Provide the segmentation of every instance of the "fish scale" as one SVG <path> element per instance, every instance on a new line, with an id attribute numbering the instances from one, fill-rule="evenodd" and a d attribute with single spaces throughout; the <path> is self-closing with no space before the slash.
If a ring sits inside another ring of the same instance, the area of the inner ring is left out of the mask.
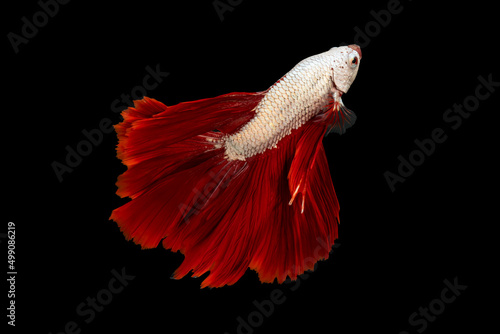
<path id="1" fill-rule="evenodd" d="M 292 129 L 297 129 L 326 108 L 332 97 L 333 83 L 332 78 L 333 74 L 334 58 L 331 50 L 305 59 L 300 62 L 271 87 L 255 109 L 255 116 L 237 132 L 224 138 L 225 158 L 229 160 L 245 160 L 269 149 L 276 148 L 280 140 L 291 133 Z"/>

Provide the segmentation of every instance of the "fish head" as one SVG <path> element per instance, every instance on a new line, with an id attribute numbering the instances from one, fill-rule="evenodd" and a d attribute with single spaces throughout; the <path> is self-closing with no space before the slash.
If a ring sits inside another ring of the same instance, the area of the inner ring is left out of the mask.
<path id="1" fill-rule="evenodd" d="M 357 74 L 361 58 L 361 51 L 360 46 L 353 44 L 347 46 L 335 47 L 329 50 L 328 53 L 331 53 L 333 62 L 332 66 L 334 90 L 339 91 L 340 95 L 347 92 L 354 80 Z"/>

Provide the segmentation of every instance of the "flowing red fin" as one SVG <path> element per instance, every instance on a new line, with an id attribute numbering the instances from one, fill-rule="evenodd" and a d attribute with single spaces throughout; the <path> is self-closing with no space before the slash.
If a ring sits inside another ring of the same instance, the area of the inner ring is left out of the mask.
<path id="1" fill-rule="evenodd" d="M 290 170 L 288 178 L 284 174 L 279 183 L 280 204 L 274 206 L 270 221 L 262 225 L 265 231 L 266 239 L 261 243 L 261 247 L 258 253 L 254 255 L 251 268 L 256 270 L 262 282 L 271 282 L 277 279 L 279 283 L 284 281 L 288 275 L 293 281 L 306 270 L 313 270 L 315 263 L 319 260 L 328 258 L 330 250 L 338 236 L 338 227 L 339 207 L 331 178 L 327 160 L 321 141 L 316 146 L 310 146 L 309 150 L 316 151 L 314 161 L 310 166 L 307 176 L 303 175 L 303 180 L 307 179 L 307 199 L 302 212 L 302 205 L 288 204 L 291 197 L 290 175 L 299 174 L 292 171 L 292 167 L 296 161 L 297 154 L 293 155 L 294 145 L 301 141 L 306 142 L 304 136 L 313 135 L 314 130 L 320 132 L 313 137 L 321 136 L 323 132 L 317 125 L 312 123 L 304 125 L 305 129 L 296 141 L 290 141 L 288 150 L 293 161 L 289 162 Z M 300 167 L 297 171 L 303 170 Z"/>
<path id="2" fill-rule="evenodd" d="M 288 171 L 293 163 L 295 150 L 297 143 L 304 140 L 304 136 L 314 134 L 309 128 L 319 129 L 316 124 L 308 124 L 283 139 L 277 148 L 269 150 L 261 155 L 237 163 L 244 165 L 240 177 L 234 178 L 224 191 L 223 196 L 219 196 L 205 206 L 202 211 L 192 217 L 175 238 L 164 238 L 163 243 L 165 248 L 179 249 L 185 254 L 185 260 L 172 276 L 178 279 L 192 272 L 195 277 L 210 272 L 202 283 L 202 287 L 217 287 L 234 284 L 245 272 L 248 267 L 257 271 L 261 282 L 283 281 L 288 277 L 294 279 L 306 270 L 312 270 L 316 261 L 327 258 L 334 241 L 337 237 L 338 205 L 325 154 L 321 144 L 317 147 L 309 147 L 310 150 L 317 150 L 315 162 L 308 174 L 308 197 L 303 214 L 299 205 L 288 205 L 291 198 Z M 321 137 L 323 132 L 315 135 Z"/>
<path id="3" fill-rule="evenodd" d="M 277 147 L 243 161 L 229 161 L 224 156 L 223 135 L 236 130 L 253 116 L 255 107 L 262 97 L 261 93 L 232 93 L 217 98 L 190 102 L 168 107 L 154 100 L 146 98 L 124 112 L 124 121 L 116 126 L 119 139 L 118 154 L 129 169 L 117 181 L 119 195 L 133 200 L 112 212 L 111 219 L 116 221 L 126 237 L 146 248 L 156 247 L 160 240 L 165 248 L 180 251 L 185 255 L 184 261 L 174 274 L 174 278 L 180 278 L 192 272 L 195 277 L 209 272 L 201 287 L 217 287 L 234 284 L 249 268 L 254 269 L 262 282 L 283 281 L 288 277 L 294 279 L 306 270 L 312 270 L 316 261 L 327 258 L 337 234 L 338 204 L 321 142 L 326 126 L 312 120 L 282 139 Z M 295 187 L 302 198 L 302 205 L 289 204 Z"/>
<path id="4" fill-rule="evenodd" d="M 117 222 L 127 239 L 132 239 L 144 248 L 156 247 L 164 237 L 177 231 L 180 222 L 189 212 L 184 209 L 183 205 L 189 205 L 196 196 L 192 189 L 202 189 L 211 179 L 211 175 L 218 174 L 223 167 L 223 149 L 216 143 L 225 132 L 212 132 L 216 129 L 234 130 L 253 117 L 254 108 L 263 97 L 263 93 L 232 93 L 208 99 L 182 103 L 169 107 L 153 99 L 147 98 L 134 102 L 135 106 L 127 109 L 122 113 L 124 120 L 115 127 L 118 136 L 117 155 L 128 168 L 119 178 L 117 183 L 119 196 L 133 199 L 113 212 L 110 218 Z M 228 182 L 238 171 L 232 168 L 233 173 L 225 173 L 224 181 Z"/>
<path id="5" fill-rule="evenodd" d="M 305 129 L 303 134 L 298 142 L 293 160 L 288 174 L 289 186 L 292 197 L 288 205 L 292 205 L 299 192 L 302 196 L 300 207 L 303 214 L 305 204 L 306 194 L 308 186 L 308 173 L 313 167 L 316 156 L 319 148 L 322 144 L 322 140 L 326 131 L 326 126 L 324 123 L 312 122 L 312 124 Z"/>
<path id="6" fill-rule="evenodd" d="M 122 113 L 124 121 L 115 127 L 119 137 L 118 156 L 127 166 L 133 165 L 143 160 L 147 160 L 157 156 L 161 156 L 167 147 L 174 144 L 214 130 L 218 130 L 224 133 L 231 133 L 254 116 L 254 109 L 266 92 L 257 93 L 231 93 L 211 98 L 181 103 L 168 107 L 153 99 L 148 98 L 138 101 L 134 101 L 135 107 L 129 108 Z"/>

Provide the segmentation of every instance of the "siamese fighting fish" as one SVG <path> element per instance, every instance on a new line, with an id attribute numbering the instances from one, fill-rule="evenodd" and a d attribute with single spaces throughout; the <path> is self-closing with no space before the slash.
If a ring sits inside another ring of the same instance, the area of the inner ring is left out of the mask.
<path id="1" fill-rule="evenodd" d="M 339 207 L 322 141 L 328 133 L 343 134 L 356 120 L 355 114 L 343 105 L 342 97 L 349 89 L 357 74 L 362 54 L 359 45 L 349 45 L 334 48 L 302 60 L 268 89 L 260 92 L 235 92 L 194 101 L 184 102 L 169 106 L 149 97 L 134 101 L 134 106 L 122 111 L 123 121 L 114 126 L 118 137 L 117 156 L 128 169 L 117 180 L 117 196 L 131 198 L 128 202 L 113 211 L 110 218 L 116 222 L 126 238 L 146 249 L 155 248 L 161 243 L 164 248 L 184 254 L 184 259 L 172 277 L 178 280 L 188 274 L 197 277 L 204 275 L 201 287 L 220 287 L 236 283 L 249 268 L 256 271 L 261 282 L 284 282 L 287 278 L 294 280 L 306 270 L 313 270 L 316 261 L 327 259 L 338 236 Z"/>

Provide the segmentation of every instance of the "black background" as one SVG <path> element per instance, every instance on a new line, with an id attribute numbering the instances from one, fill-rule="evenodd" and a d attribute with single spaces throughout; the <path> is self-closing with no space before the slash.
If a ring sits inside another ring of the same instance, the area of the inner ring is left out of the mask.
<path id="1" fill-rule="evenodd" d="M 374 18 L 370 12 L 386 9 L 388 1 L 355 2 L 351 1 L 242 1 L 220 19 L 212 2 L 145 1 L 105 3 L 76 0 L 60 7 L 58 13 L 16 54 L 5 36 L 6 71 L 3 101 L 4 228 L 9 220 L 17 224 L 16 330 L 60 333 L 69 321 L 75 321 L 83 333 L 187 332 L 237 333 L 238 317 L 246 318 L 256 309 L 252 302 L 268 299 L 272 290 L 281 289 L 287 299 L 253 332 L 258 333 L 327 332 L 331 333 L 416 332 L 407 320 L 411 314 L 440 296 L 446 279 L 468 286 L 426 329 L 424 333 L 483 332 L 495 312 L 486 302 L 496 288 L 492 274 L 495 236 L 491 230 L 498 222 L 498 215 L 492 215 L 497 201 L 494 137 L 493 114 L 499 111 L 497 91 L 454 131 L 442 118 L 446 110 L 475 92 L 479 74 L 500 82 L 500 72 L 493 66 L 499 55 L 496 49 L 494 9 L 479 3 L 454 2 L 440 7 L 425 1 L 401 1 L 402 11 L 366 41 L 356 40 L 355 27 L 363 31 Z M 143 251 L 131 242 L 126 242 L 114 222 L 107 220 L 112 210 L 125 202 L 114 195 L 116 177 L 126 169 L 115 156 L 116 135 L 110 134 L 60 183 L 50 165 L 55 161 L 64 162 L 67 145 L 74 147 L 84 138 L 81 131 L 96 128 L 103 117 L 118 123 L 120 117 L 110 109 L 111 102 L 141 83 L 148 65 L 171 73 L 149 96 L 169 104 L 219 95 L 233 91 L 260 91 L 266 89 L 302 59 L 343 43 L 361 43 L 363 55 L 357 79 L 342 100 L 358 117 L 357 123 L 344 136 L 330 135 L 324 141 L 341 209 L 340 246 L 292 291 L 291 285 L 261 284 L 255 272 L 249 271 L 236 285 L 219 289 L 199 289 L 201 279 L 187 277 L 179 281 L 169 279 L 184 257 L 161 248 Z M 433 128 L 443 128 L 448 138 L 392 193 L 383 175 L 387 171 L 397 173 L 399 155 L 406 157 L 416 148 L 413 140 L 429 138 Z M 114 269 L 136 277 L 88 324 L 76 311 L 78 305 L 108 286 Z M 10 32 L 20 34 L 23 15 L 29 18 L 41 8 L 32 0 L 4 9 L 5 35 Z"/>

